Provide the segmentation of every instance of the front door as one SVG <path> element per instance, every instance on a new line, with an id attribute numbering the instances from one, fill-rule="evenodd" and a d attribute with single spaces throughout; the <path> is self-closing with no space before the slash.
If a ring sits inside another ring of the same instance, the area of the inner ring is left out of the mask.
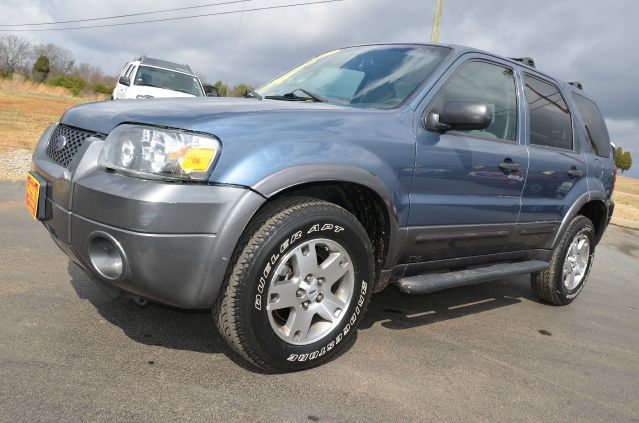
<path id="1" fill-rule="evenodd" d="M 513 68 L 507 64 L 476 58 L 465 62 L 454 72 L 425 109 L 423 116 L 440 112 L 449 101 L 471 101 L 488 105 L 492 112 L 492 121 L 485 130 L 452 131 L 442 134 L 427 131 L 422 124 L 417 129 L 416 168 L 410 194 L 410 209 L 407 248 L 403 258 L 404 262 L 416 262 L 499 253 L 505 251 L 514 233 L 520 208 L 520 201 L 528 166 L 527 148 L 519 142 L 517 86 Z"/>

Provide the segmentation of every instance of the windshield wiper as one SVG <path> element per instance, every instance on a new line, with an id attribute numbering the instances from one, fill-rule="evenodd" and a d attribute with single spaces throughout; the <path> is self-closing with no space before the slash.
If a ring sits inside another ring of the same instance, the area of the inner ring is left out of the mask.
<path id="1" fill-rule="evenodd" d="M 314 102 L 326 102 L 325 99 L 307 90 L 300 88 L 298 88 L 290 92 L 280 95 L 265 96 L 266 99 L 270 99 L 292 101 L 306 101 L 311 100 Z M 295 94 L 298 90 L 306 95 L 306 97 Z"/>

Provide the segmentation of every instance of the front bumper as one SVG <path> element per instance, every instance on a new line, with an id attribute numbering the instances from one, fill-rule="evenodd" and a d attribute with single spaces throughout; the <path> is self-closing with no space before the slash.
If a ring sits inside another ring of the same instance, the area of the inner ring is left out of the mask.
<path id="1" fill-rule="evenodd" d="M 49 219 L 43 222 L 58 246 L 92 278 L 146 298 L 184 308 L 206 308 L 213 304 L 224 278 L 229 261 L 243 230 L 254 213 L 264 203 L 264 197 L 243 187 L 177 183 L 145 180 L 107 172 L 97 167 L 97 160 L 104 141 L 97 138 L 88 138 L 67 169 L 49 160 L 46 151 L 50 128 L 43 135 L 33 155 L 33 171 L 47 180 L 48 188 L 46 199 Z"/>

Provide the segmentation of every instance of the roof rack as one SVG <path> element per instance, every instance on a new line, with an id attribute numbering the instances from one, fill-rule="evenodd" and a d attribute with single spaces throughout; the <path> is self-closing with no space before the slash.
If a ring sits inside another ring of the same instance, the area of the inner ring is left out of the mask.
<path id="1" fill-rule="evenodd" d="M 511 60 L 517 61 L 522 63 L 533 68 L 536 68 L 535 63 L 533 59 L 529 57 L 523 57 L 519 58 L 511 58 Z"/>
<path id="2" fill-rule="evenodd" d="M 577 81 L 571 81 L 573 82 L 569 82 L 569 84 L 581 90 L 583 90 L 583 86 L 581 82 Z"/>

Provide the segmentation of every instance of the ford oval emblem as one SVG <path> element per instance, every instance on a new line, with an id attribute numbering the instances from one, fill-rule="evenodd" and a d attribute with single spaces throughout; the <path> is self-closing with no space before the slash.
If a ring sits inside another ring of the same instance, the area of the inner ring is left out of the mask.
<path id="1" fill-rule="evenodd" d="M 60 135 L 54 139 L 52 144 L 52 148 L 54 152 L 58 152 L 62 150 L 66 145 L 67 144 L 67 140 L 65 136 L 64 135 Z"/>

